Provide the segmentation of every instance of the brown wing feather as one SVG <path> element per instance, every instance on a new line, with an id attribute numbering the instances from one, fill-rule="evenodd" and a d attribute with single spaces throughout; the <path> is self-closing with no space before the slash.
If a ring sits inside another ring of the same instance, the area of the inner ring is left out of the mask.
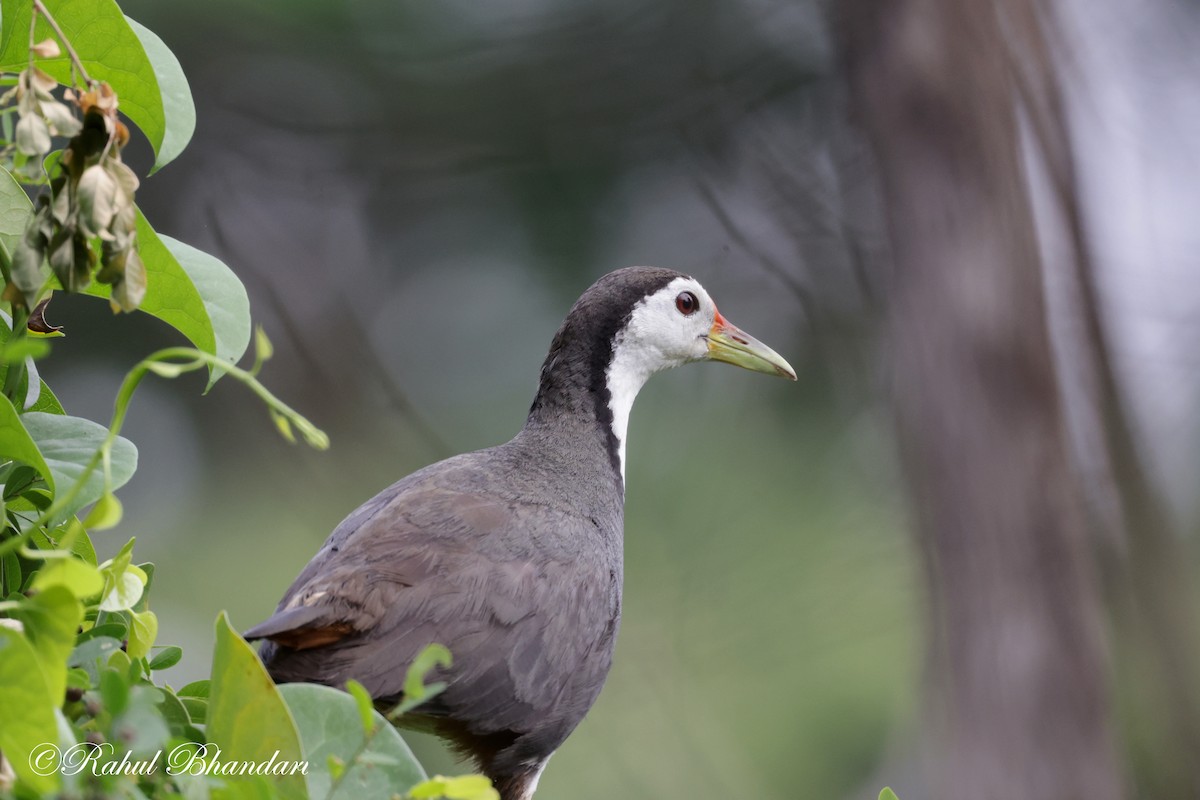
<path id="1" fill-rule="evenodd" d="M 363 506 L 342 524 L 285 595 L 276 616 L 247 633 L 271 638 L 262 655 L 276 681 L 312 681 L 341 686 L 350 677 L 362 682 L 376 699 L 400 699 L 408 663 L 430 642 L 448 646 L 454 658 L 453 666 L 433 678 L 448 681 L 447 689 L 424 714 L 453 719 L 456 737 L 495 737 L 507 747 L 523 737 L 527 746 L 553 749 L 571 731 L 592 704 L 608 670 L 619 614 L 620 542 L 610 540 L 595 522 L 550 508 L 490 494 L 449 488 L 464 483 L 462 476 L 403 482 Z M 580 537 L 602 538 L 598 546 L 580 547 Z"/>

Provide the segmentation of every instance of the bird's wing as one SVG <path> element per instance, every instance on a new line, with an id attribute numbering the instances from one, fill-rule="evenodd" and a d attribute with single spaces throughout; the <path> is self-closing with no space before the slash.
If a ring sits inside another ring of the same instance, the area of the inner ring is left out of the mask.
<path id="1" fill-rule="evenodd" d="M 362 682 L 376 699 L 401 697 L 407 667 L 424 646 L 437 642 L 451 649 L 454 665 L 441 675 L 450 685 L 431 711 L 477 722 L 477 732 L 519 730 L 525 722 L 565 703 L 590 705 L 608 668 L 619 610 L 619 542 L 593 541 L 601 536 L 596 525 L 553 508 L 459 490 L 435 481 L 397 486 L 368 502 L 340 526 L 286 594 L 274 616 L 247 632 L 247 638 L 268 638 L 282 647 L 264 647 L 263 657 L 276 680 L 309 681 L 340 685 L 350 677 Z M 590 697 L 577 697 L 576 685 L 595 688 Z"/>

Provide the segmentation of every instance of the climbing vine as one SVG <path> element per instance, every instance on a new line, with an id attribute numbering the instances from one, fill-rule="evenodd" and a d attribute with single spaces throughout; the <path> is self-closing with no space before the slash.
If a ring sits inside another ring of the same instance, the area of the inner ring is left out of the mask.
<path id="1" fill-rule="evenodd" d="M 133 538 L 112 558 L 99 562 L 91 536 L 118 528 L 124 513 L 117 493 L 137 469 L 137 448 L 120 434 L 132 397 L 143 380 L 206 371 L 209 386 L 221 378 L 242 383 L 263 405 L 283 436 L 321 450 L 329 445 L 325 434 L 269 391 L 258 377 L 272 350 L 264 331 L 252 332 L 247 294 L 234 273 L 217 259 L 155 230 L 136 205 L 141 178 L 121 158 L 132 128 L 140 129 L 155 153 L 154 173 L 179 156 L 192 136 L 196 115 L 185 76 L 165 42 L 124 14 L 112 0 L 4 0 L 0 10 L 0 388 L 0 796 L 255 798 L 441 797 L 483 800 L 497 796 L 483 777 L 428 778 L 390 722 L 440 687 L 423 687 L 423 672 L 450 655 L 435 649 L 413 665 L 406 705 L 383 716 L 357 683 L 343 690 L 308 685 L 274 686 L 254 652 L 222 614 L 217 618 L 211 676 L 176 688 L 159 678 L 182 657 L 150 606 L 153 585 L 171 577 L 136 559 Z M 105 298 L 116 313 L 147 313 L 179 331 L 191 345 L 160 350 L 137 361 L 121 384 L 108 425 L 68 414 L 37 370 L 64 334 L 46 320 L 46 307 L 58 291 Z M 237 366 L 254 342 L 250 367 Z"/>

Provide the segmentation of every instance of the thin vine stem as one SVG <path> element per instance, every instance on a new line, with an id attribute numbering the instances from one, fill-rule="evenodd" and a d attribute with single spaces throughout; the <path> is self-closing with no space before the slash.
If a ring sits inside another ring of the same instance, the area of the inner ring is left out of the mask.
<path id="1" fill-rule="evenodd" d="M 77 53 L 57 22 L 47 9 L 42 0 L 32 0 L 34 12 L 34 20 L 39 13 L 50 26 L 66 50 L 71 60 L 73 67 L 79 74 L 85 84 L 90 87 L 93 82 Z M 33 27 L 31 22 L 31 36 Z"/>
<path id="2" fill-rule="evenodd" d="M 97 468 L 103 466 L 105 474 L 105 492 L 111 491 L 111 475 L 110 468 L 111 450 L 118 438 L 134 393 L 148 372 L 165 377 L 173 377 L 206 367 L 222 369 L 230 377 L 245 385 L 266 404 L 273 415 L 278 415 L 297 427 L 308 444 L 317 449 L 326 449 L 329 444 L 328 436 L 272 393 L 250 372 L 208 353 L 189 347 L 172 347 L 157 351 L 136 364 L 125 377 L 118 391 L 110 424 L 105 439 L 87 463 L 77 479 L 66 493 L 58 496 L 27 530 L 0 544 L 0 556 L 23 547 L 37 529 L 44 528 L 73 502 Z M 52 551 L 40 551 L 43 556 Z"/>
<path id="3" fill-rule="evenodd" d="M 17 395 L 21 379 L 27 372 L 24 359 L 20 358 L 8 364 L 3 389 L 3 393 L 15 404 L 23 408 L 23 404 Z M 18 342 L 25 337 L 29 318 L 29 312 L 23 304 L 13 303 L 11 307 L 12 313 L 12 328 L 8 342 L 9 346 Z"/>

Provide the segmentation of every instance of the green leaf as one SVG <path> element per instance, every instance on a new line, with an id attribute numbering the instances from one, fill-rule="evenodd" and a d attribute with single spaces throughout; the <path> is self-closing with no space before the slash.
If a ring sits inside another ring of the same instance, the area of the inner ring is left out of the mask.
<path id="1" fill-rule="evenodd" d="M 77 417 L 28 411 L 21 418 L 25 428 L 39 449 L 50 474 L 47 479 L 55 489 L 56 497 L 63 495 L 80 479 L 86 467 L 107 437 L 107 429 L 92 421 Z M 117 488 L 127 482 L 137 468 L 137 451 L 134 445 L 122 437 L 118 437 L 111 450 L 111 489 Z M 55 526 L 84 506 L 99 500 L 106 490 L 102 468 L 92 470 L 83 486 L 50 523 Z"/>
<path id="2" fill-rule="evenodd" d="M 38 375 L 35 362 L 31 359 L 25 361 L 26 375 L 22 377 L 21 386 L 17 387 L 24 396 L 24 410 L 60 414 L 65 413 L 61 405 L 48 386 Z M 0 342 L 7 344 L 11 337 L 11 318 L 0 310 Z M 52 336 L 31 331 L 26 331 L 26 335 L 21 342 L 46 342 Z M 0 382 L 6 375 L 8 366 L 0 362 Z M 4 235 L 0 233 L 0 239 Z"/>
<path id="3" fill-rule="evenodd" d="M 299 761 L 303 759 L 299 736 L 288 707 L 253 649 L 230 626 L 226 615 L 223 611 L 216 621 L 216 636 L 206 730 L 209 740 L 220 747 L 225 760 L 266 761 L 277 752 L 276 761 Z M 273 775 L 271 779 L 282 800 L 307 798 L 304 775 Z M 238 778 L 230 777 L 230 783 L 241 782 Z"/>
<path id="4" fill-rule="evenodd" d="M 120 521 L 123 515 L 123 507 L 120 501 L 110 492 L 105 492 L 84 519 L 83 524 L 86 528 L 96 530 L 105 530 L 116 526 Z"/>
<path id="5" fill-rule="evenodd" d="M 166 124 L 162 143 L 158 150 L 156 161 L 149 174 L 153 174 L 179 155 L 191 140 L 195 128 L 196 113 L 189 85 L 177 58 L 157 35 L 131 18 L 125 17 L 128 23 L 141 42 L 144 50 L 153 67 L 161 93 L 164 108 Z"/>
<path id="6" fill-rule="evenodd" d="M 207 717 L 208 700 L 189 696 L 180 696 L 180 700 L 188 713 L 192 724 L 204 725 Z"/>
<path id="7" fill-rule="evenodd" d="M 67 687 L 83 690 L 92 688 L 92 683 L 86 671 L 79 668 L 69 668 L 67 674 Z"/>
<path id="8" fill-rule="evenodd" d="M 139 612 L 146 611 L 148 607 L 149 594 L 153 584 L 155 569 L 155 565 L 151 562 L 144 562 L 137 566 L 145 576 L 146 580 L 142 596 L 132 610 Z"/>
<path id="9" fill-rule="evenodd" d="M 352 679 L 346 682 L 346 690 L 355 700 L 365 734 L 370 734 L 375 724 L 375 712 L 371 696 L 362 684 Z"/>
<path id="10" fill-rule="evenodd" d="M 128 654 L 135 659 L 146 657 L 154 643 L 158 630 L 158 620 L 153 611 L 132 611 L 132 623 L 128 643 Z"/>
<path id="11" fill-rule="evenodd" d="M 6 366 L 28 358 L 40 358 L 48 354 L 50 347 L 46 340 L 27 337 L 23 337 L 14 341 L 5 342 L 4 346 L 0 349 L 0 359 Z"/>
<path id="12" fill-rule="evenodd" d="M 27 638 L 31 641 L 37 654 L 48 692 L 55 700 L 54 706 L 61 704 L 66 685 L 67 660 L 75 644 L 76 631 L 83 619 L 83 607 L 70 590 L 63 586 L 54 586 L 22 602 L 15 615 L 24 625 Z"/>
<path id="13" fill-rule="evenodd" d="M 140 567 L 128 563 L 128 553 L 121 551 L 124 558 L 120 556 L 100 567 L 105 579 L 105 586 L 99 605 L 99 610 L 113 612 L 133 609 L 141 599 L 147 583 L 148 577 Z"/>
<path id="14" fill-rule="evenodd" d="M 211 682 L 208 678 L 188 683 L 176 692 L 179 697 L 209 698 L 211 691 Z"/>
<path id="15" fill-rule="evenodd" d="M 162 377 L 169 379 L 173 379 L 178 377 L 183 374 L 185 370 L 184 365 L 158 361 L 151 361 L 145 365 L 150 371 Z"/>
<path id="16" fill-rule="evenodd" d="M 404 791 L 426 778 L 424 772 L 399 734 L 375 711 L 371 709 L 371 724 L 374 732 L 370 737 L 365 733 L 358 703 L 354 697 L 333 688 L 311 684 L 286 684 L 279 688 L 291 711 L 304 746 L 304 758 L 310 763 L 307 777 L 309 797 L 331 800 L 354 800 L 367 797 L 389 797 Z M 343 766 L 344 774 L 335 791 L 329 794 L 336 779 L 330 772 L 330 756 Z"/>
<path id="17" fill-rule="evenodd" d="M 111 615 L 108 622 L 90 628 L 77 636 L 77 643 L 81 644 L 89 640 L 99 637 L 109 637 L 119 640 L 125 639 L 128 633 L 129 625 L 128 620 L 122 615 Z M 104 660 L 107 661 L 107 655 Z"/>
<path id="18" fill-rule="evenodd" d="M 163 234 L 159 237 L 189 276 L 202 298 L 215 341 L 215 348 L 207 351 L 231 363 L 236 363 L 246 351 L 251 337 L 251 329 L 249 301 L 244 286 L 228 266 L 213 256 Z M 223 370 L 214 369 L 210 378 L 209 387 L 223 374 Z"/>
<path id="19" fill-rule="evenodd" d="M 19 384 L 18 390 L 22 398 L 22 411 L 27 411 L 35 404 L 40 396 L 42 382 L 38 373 L 35 361 L 31 357 L 27 357 L 24 362 L 25 366 L 25 371 Z M 22 341 L 30 341 L 29 337 L 25 337 Z"/>
<path id="20" fill-rule="evenodd" d="M 37 591 L 44 591 L 55 586 L 65 586 L 76 598 L 85 599 L 100 593 L 104 585 L 104 579 L 97 567 L 79 558 L 60 558 L 48 563 L 39 571 L 32 588 Z"/>
<path id="21" fill-rule="evenodd" d="M 12 175 L 6 169 L 0 168 L 0 241 L 11 258 L 17 244 L 23 236 L 33 212 L 33 208 L 28 196 Z"/>
<path id="22" fill-rule="evenodd" d="M 264 363 L 272 358 L 274 354 L 274 349 L 272 344 L 263 327 L 260 325 L 254 329 L 256 360 L 260 364 Z"/>
<path id="23" fill-rule="evenodd" d="M 481 775 L 470 775 L 451 777 L 438 775 L 413 788 L 408 795 L 414 800 L 432 800 L 436 798 L 447 798 L 447 800 L 500 800 L 500 795 L 493 787 L 490 780 Z"/>
<path id="24" fill-rule="evenodd" d="M 884 787 L 879 794 L 878 800 L 898 800 L 897 796 L 890 787 Z"/>
<path id="25" fill-rule="evenodd" d="M 31 411 L 61 415 L 65 415 L 65 411 L 57 398 L 44 380 L 40 382 L 40 388 L 38 396 L 34 403 L 25 410 Z"/>
<path id="26" fill-rule="evenodd" d="M 15 552 L 7 552 L 0 559 L 0 596 L 7 596 L 21 591 L 24 576 L 20 561 Z"/>
<path id="27" fill-rule="evenodd" d="M 102 670 L 100 678 L 100 693 L 106 709 L 113 715 L 118 715 L 124 710 L 128 702 L 129 694 L 129 685 L 125 670 L 110 666 Z"/>
<path id="28" fill-rule="evenodd" d="M 151 756 L 163 748 L 171 734 L 167 720 L 159 705 L 163 699 L 163 693 L 155 687 L 144 685 L 131 685 L 127 706 L 121 715 L 112 721 L 112 732 L 115 739 L 136 756 Z M 187 724 L 186 713 L 182 712 L 181 726 Z"/>
<path id="29" fill-rule="evenodd" d="M 101 611 L 113 612 L 127 610 L 137 603 L 141 596 L 145 584 L 131 569 L 106 579 L 106 588 L 99 605 Z"/>
<path id="30" fill-rule="evenodd" d="M 410 666 L 406 674 L 404 685 L 405 700 L 420 700 L 430 693 L 424 682 L 428 673 L 436 667 L 449 668 L 452 663 L 451 652 L 441 644 L 430 644 L 419 653 Z"/>
<path id="31" fill-rule="evenodd" d="M 177 646 L 168 646 L 161 649 L 149 662 L 149 668 L 154 671 L 167 669 L 178 663 L 182 657 L 182 649 Z"/>
<path id="32" fill-rule="evenodd" d="M 54 475 L 38 446 L 24 424 L 23 420 L 7 397 L 0 395 L 0 458 L 22 462 L 36 470 L 53 488 L 54 484 Z"/>
<path id="33" fill-rule="evenodd" d="M 106 664 L 112 653 L 120 651 L 121 641 L 108 636 L 98 636 L 79 644 L 74 648 L 68 661 L 68 667 L 81 668 L 87 672 L 93 685 L 98 682 L 102 665 Z"/>
<path id="34" fill-rule="evenodd" d="M 192 724 L 189 712 L 176 695 L 166 687 L 153 687 L 158 694 L 156 701 L 161 707 L 161 715 L 168 725 L 172 735 L 188 739 L 188 729 Z"/>
<path id="35" fill-rule="evenodd" d="M 90 538 L 79 520 L 72 516 L 57 532 L 65 531 L 56 543 L 46 543 L 54 546 L 45 549 L 52 549 L 56 547 L 68 550 L 87 563 L 93 566 L 98 566 L 98 560 Z"/>
<path id="36" fill-rule="evenodd" d="M 296 444 L 296 439 L 292 430 L 291 423 L 287 417 L 270 406 L 268 409 L 269 415 L 280 433 L 289 443 Z"/>
<path id="37" fill-rule="evenodd" d="M 36 792 L 49 795 L 56 789 L 59 779 L 56 771 L 44 776 L 31 766 L 30 757 L 36 748 L 59 740 L 54 712 L 62 698 L 53 694 L 48 685 L 34 648 L 23 635 L 9 628 L 0 626 L 0 749 L 18 776 Z"/>
<path id="38" fill-rule="evenodd" d="M 127 682 L 140 674 L 140 667 L 134 667 L 135 663 L 123 649 L 119 649 L 109 655 L 107 666 L 117 669 L 126 678 Z"/>
<path id="39" fill-rule="evenodd" d="M 46 6 L 79 56 L 92 79 L 108 82 L 118 95 L 121 111 L 143 131 L 161 162 L 164 140 L 177 155 L 180 148 L 177 142 L 178 134 L 167 140 L 167 124 L 163 93 L 158 81 L 155 65 L 148 56 L 142 41 L 113 0 L 45 0 Z M 25 68 L 29 60 L 28 49 L 32 3 L 5 2 L 2 6 L 3 37 L 0 46 L 0 71 L 15 72 Z M 59 58 L 39 59 L 37 66 L 61 82 L 70 84 L 72 67 L 65 52 Z M 54 35 L 46 20 L 39 16 L 34 34 L 36 42 Z M 185 125 L 186 119 L 171 123 Z"/>
<path id="40" fill-rule="evenodd" d="M 147 290 L 138 309 L 167 323 L 180 332 L 197 348 L 233 364 L 246 352 L 251 336 L 249 302 L 244 286 L 229 268 L 217 259 L 170 237 L 158 235 L 138 209 L 137 216 L 138 249 L 146 272 Z M 111 299 L 112 286 L 93 282 L 84 292 L 90 295 Z M 209 387 L 223 374 L 223 370 L 216 369 L 211 372 Z"/>

